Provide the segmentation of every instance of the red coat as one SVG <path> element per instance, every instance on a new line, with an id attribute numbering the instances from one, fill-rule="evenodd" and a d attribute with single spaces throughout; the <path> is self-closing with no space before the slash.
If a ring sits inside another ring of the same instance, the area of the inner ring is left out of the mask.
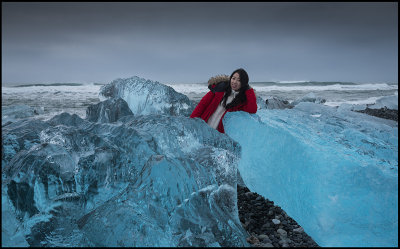
<path id="1" fill-rule="evenodd" d="M 209 91 L 201 100 L 194 110 L 190 116 L 190 118 L 201 117 L 199 118 L 203 119 L 206 123 L 210 117 L 214 112 L 217 108 L 221 101 L 223 97 L 225 92 L 215 92 Z M 247 100 L 246 102 L 231 108 L 227 109 L 222 116 L 218 126 L 218 131 L 224 134 L 224 128 L 222 122 L 222 120 L 227 112 L 239 111 L 243 111 L 251 113 L 256 113 L 257 107 L 256 97 L 253 88 L 246 90 L 245 95 L 246 93 Z"/>

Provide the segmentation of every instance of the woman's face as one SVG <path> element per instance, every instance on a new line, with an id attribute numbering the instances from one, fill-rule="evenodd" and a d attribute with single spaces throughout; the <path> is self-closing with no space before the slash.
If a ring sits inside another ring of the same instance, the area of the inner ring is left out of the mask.
<path id="1" fill-rule="evenodd" d="M 231 79 L 231 87 L 234 91 L 238 91 L 239 90 L 241 86 L 240 77 L 239 73 L 235 73 L 235 75 L 234 73 Z"/>

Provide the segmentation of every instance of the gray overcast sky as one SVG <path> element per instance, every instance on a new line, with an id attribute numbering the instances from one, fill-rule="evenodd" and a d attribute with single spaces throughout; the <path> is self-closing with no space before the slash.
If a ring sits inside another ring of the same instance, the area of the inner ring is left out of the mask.
<path id="1" fill-rule="evenodd" d="M 291 81 L 296 80 L 398 83 L 398 2 L 377 3 L 369 2 L 303 3 L 295 2 L 283 3 L 261 2 L 246 3 L 234 2 L 214 3 L 210 2 L 140 3 L 130 2 L 110 3 L 104 2 L 76 3 L 22 3 L 2 2 L 2 83 L 100 82 L 107 83 L 115 79 L 137 76 L 165 83 L 189 83 L 206 82 L 208 78 L 217 74 L 229 74 L 240 66 L 247 70 L 251 81 Z"/>

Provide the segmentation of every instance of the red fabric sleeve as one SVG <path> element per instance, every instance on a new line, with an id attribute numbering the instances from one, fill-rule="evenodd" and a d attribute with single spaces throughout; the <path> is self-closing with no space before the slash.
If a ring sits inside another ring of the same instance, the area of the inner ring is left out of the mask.
<path id="1" fill-rule="evenodd" d="M 201 100 L 195 108 L 190 116 L 190 118 L 201 117 L 204 111 L 211 102 L 214 96 L 214 93 L 210 91 L 201 99 Z"/>
<path id="2" fill-rule="evenodd" d="M 249 113 L 256 113 L 257 111 L 257 103 L 255 94 L 253 89 L 250 89 L 245 92 L 247 98 L 247 102 L 245 106 L 241 107 L 243 108 L 242 110 Z"/>

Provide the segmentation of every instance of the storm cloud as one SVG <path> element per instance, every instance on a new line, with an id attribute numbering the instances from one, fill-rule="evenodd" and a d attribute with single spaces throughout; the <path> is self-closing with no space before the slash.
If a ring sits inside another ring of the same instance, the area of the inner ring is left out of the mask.
<path id="1" fill-rule="evenodd" d="M 209 77 L 222 73 L 229 74 L 237 68 L 242 67 L 248 71 L 251 81 L 290 81 L 296 80 L 398 83 L 398 2 L 374 3 L 370 2 L 360 3 L 261 3 L 213 3 L 209 2 L 143 3 L 126 2 L 114 3 L 96 2 L 90 3 L 2 3 L 2 83 L 99 82 L 107 83 L 117 78 L 131 77 L 135 75 L 165 83 L 189 83 L 206 82 Z"/>

